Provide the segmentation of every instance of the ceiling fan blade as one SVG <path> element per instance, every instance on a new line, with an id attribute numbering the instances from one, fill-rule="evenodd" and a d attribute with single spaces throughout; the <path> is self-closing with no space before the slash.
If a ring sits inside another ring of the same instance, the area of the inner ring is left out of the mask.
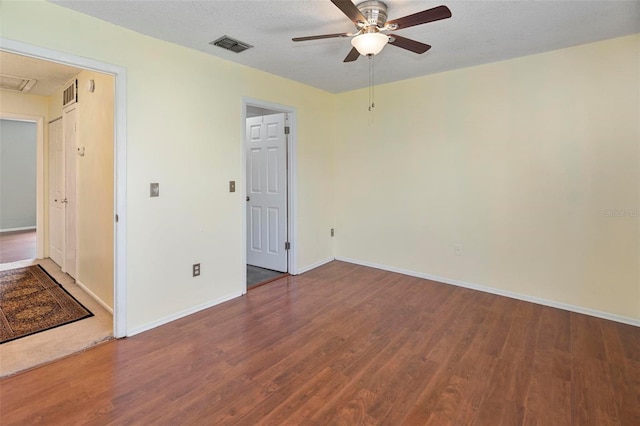
<path id="1" fill-rule="evenodd" d="M 292 41 L 296 42 L 312 40 L 323 39 L 341 37 L 348 37 L 352 35 L 351 33 L 335 33 L 333 34 L 328 34 L 312 36 L 300 37 L 292 38 Z"/>
<path id="2" fill-rule="evenodd" d="M 431 46 L 414 40 L 403 37 L 393 34 L 388 34 L 391 38 L 389 44 L 411 51 L 415 53 L 420 54 L 424 53 L 429 50 Z"/>
<path id="3" fill-rule="evenodd" d="M 351 0 L 331 0 L 333 4 L 339 8 L 343 13 L 357 25 L 358 22 L 366 23 L 367 19 L 364 17 L 360 11 L 354 4 Z"/>
<path id="4" fill-rule="evenodd" d="M 390 21 L 387 22 L 387 25 L 397 25 L 397 29 L 402 29 L 426 23 L 449 18 L 452 16 L 450 9 L 445 6 L 439 6 L 434 8 L 426 10 Z"/>
<path id="5" fill-rule="evenodd" d="M 358 59 L 360 55 L 360 54 L 354 46 L 346 57 L 343 62 L 352 62 Z"/>

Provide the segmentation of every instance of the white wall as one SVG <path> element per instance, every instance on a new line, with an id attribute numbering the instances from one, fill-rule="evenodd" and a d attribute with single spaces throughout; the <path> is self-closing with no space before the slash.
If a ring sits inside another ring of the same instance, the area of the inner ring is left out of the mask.
<path id="1" fill-rule="evenodd" d="M 640 320 L 640 137 L 639 128 L 640 106 L 640 35 L 621 38 L 376 87 L 376 112 L 369 113 L 365 107 L 368 93 L 361 90 L 338 95 L 338 132 L 340 139 L 336 145 L 336 256 L 535 297 L 633 319 Z M 454 255 L 454 244 L 462 245 L 463 255 Z M 613 210 L 623 212 L 622 217 L 607 214 Z"/>
<path id="2" fill-rule="evenodd" d="M 333 257 L 332 242 L 328 231 L 333 223 L 332 181 L 326 178 L 333 168 L 333 143 L 331 123 L 334 98 L 328 93 L 194 51 L 132 32 L 46 2 L 3 2 L 0 20 L 0 36 L 125 67 L 127 74 L 127 329 L 136 331 L 190 309 L 241 292 L 245 266 L 242 261 L 242 217 L 245 206 L 242 192 L 228 193 L 228 181 L 234 180 L 244 189 L 242 161 L 242 98 L 247 97 L 295 107 L 298 115 L 298 267 L 302 268 Z M 160 198 L 149 198 L 150 182 L 160 182 Z M 191 265 L 197 262 L 202 264 L 202 276 L 191 278 Z"/>
<path id="3" fill-rule="evenodd" d="M 0 119 L 0 230 L 4 231 L 36 227 L 36 132 L 36 122 L 31 122 Z"/>

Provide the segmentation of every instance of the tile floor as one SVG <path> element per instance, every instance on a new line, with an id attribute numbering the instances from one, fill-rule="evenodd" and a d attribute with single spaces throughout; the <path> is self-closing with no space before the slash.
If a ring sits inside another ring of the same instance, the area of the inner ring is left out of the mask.
<path id="1" fill-rule="evenodd" d="M 111 338 L 113 330 L 113 315 L 105 309 L 79 287 L 70 276 L 62 272 L 59 266 L 49 259 L 40 259 L 4 264 L 0 264 L 0 270 L 5 270 L 37 264 L 41 264 L 48 273 L 81 303 L 92 312 L 94 316 L 69 324 L 48 330 L 12 341 L 0 345 L 0 378 L 65 356 L 85 349 L 96 344 Z"/>

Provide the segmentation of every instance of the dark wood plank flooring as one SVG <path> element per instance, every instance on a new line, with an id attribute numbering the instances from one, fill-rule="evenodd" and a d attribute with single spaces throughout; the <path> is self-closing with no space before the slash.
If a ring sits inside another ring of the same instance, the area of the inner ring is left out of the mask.
<path id="1" fill-rule="evenodd" d="M 24 230 L 22 231 L 18 231 L 0 232 L 0 263 L 9 263 L 22 260 L 33 259 L 36 257 L 36 230 Z"/>
<path id="2" fill-rule="evenodd" d="M 444 425 L 640 425 L 640 328 L 461 288 L 354 265 L 335 261 L 298 277 L 289 276 L 251 291 L 245 296 L 141 334 L 103 345 L 0 381 L 0 424 L 177 424 L 246 425 L 260 424 L 323 425 L 331 424 Z"/>

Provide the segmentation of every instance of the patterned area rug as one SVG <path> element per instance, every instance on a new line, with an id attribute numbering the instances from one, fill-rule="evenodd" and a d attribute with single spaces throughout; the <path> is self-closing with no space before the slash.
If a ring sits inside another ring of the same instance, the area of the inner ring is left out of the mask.
<path id="1" fill-rule="evenodd" d="M 43 331 L 93 316 L 93 314 L 81 304 L 39 266 L 39 265 L 24 267 L 0 272 L 0 344 Z"/>

